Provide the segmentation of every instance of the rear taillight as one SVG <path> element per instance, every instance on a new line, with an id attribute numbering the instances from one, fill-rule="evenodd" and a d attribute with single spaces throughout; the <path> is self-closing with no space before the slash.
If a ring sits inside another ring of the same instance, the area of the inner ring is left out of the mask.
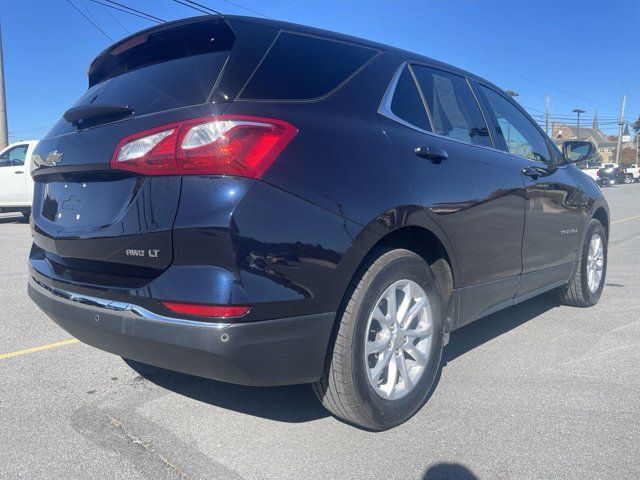
<path id="1" fill-rule="evenodd" d="M 288 123 L 280 120 L 246 116 L 223 115 L 219 116 L 194 119 L 159 127 L 126 137 L 118 145 L 111 160 L 111 168 L 131 171 L 146 175 L 179 175 L 202 174 L 229 175 L 260 178 L 271 164 L 297 133 L 297 129 Z"/>

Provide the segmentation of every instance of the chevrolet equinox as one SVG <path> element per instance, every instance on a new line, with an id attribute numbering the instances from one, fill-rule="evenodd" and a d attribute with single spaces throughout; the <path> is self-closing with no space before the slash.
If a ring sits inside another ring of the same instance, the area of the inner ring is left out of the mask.
<path id="1" fill-rule="evenodd" d="M 567 141 L 561 152 L 518 104 L 496 86 L 468 72 L 410 52 L 353 37 L 282 22 L 234 16 L 205 16 L 162 24 L 119 41 L 97 56 L 88 69 L 88 89 L 35 148 L 32 170 L 35 185 L 29 283 L 29 295 L 54 322 L 85 343 L 134 361 L 226 382 L 260 386 L 310 383 L 323 406 L 345 421 L 369 430 L 384 430 L 404 422 L 421 407 L 433 385 L 450 332 L 484 316 L 555 288 L 564 304 L 587 308 L 599 301 L 605 281 L 609 219 L 608 206 L 595 182 L 573 164 L 593 155 L 593 144 Z"/>

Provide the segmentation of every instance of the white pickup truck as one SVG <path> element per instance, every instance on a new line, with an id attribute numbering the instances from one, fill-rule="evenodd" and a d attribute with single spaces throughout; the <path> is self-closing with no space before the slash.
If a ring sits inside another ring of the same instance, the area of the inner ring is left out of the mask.
<path id="1" fill-rule="evenodd" d="M 0 212 L 20 212 L 27 218 L 29 217 L 33 198 L 33 181 L 30 175 L 30 171 L 32 154 L 38 141 L 20 141 L 11 144 L 0 151 Z"/>
<path id="2" fill-rule="evenodd" d="M 630 164 L 632 165 L 623 166 L 626 175 L 625 179 L 625 183 L 631 183 L 635 181 L 640 181 L 640 168 L 638 164 Z"/>
<path id="3" fill-rule="evenodd" d="M 602 164 L 598 163 L 595 163 L 586 162 L 578 164 L 578 167 L 586 174 L 595 180 L 597 180 L 597 173 L 600 168 L 602 168 Z"/>

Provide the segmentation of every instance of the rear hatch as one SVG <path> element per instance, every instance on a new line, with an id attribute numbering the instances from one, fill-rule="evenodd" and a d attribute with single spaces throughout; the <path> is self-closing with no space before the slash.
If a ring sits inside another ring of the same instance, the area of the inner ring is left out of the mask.
<path id="1" fill-rule="evenodd" d="M 228 104 L 208 102 L 211 92 L 229 57 L 235 38 L 231 29 L 223 19 L 210 17 L 160 27 L 134 35 L 103 52 L 89 68 L 89 89 L 52 129 L 35 149 L 32 171 L 35 182 L 32 225 L 36 253 L 62 268 L 114 275 L 154 277 L 169 266 L 172 260 L 172 228 L 178 206 L 182 179 L 179 175 L 143 175 L 137 172 L 111 169 L 110 163 L 122 140 L 126 137 L 191 118 L 221 114 Z"/>

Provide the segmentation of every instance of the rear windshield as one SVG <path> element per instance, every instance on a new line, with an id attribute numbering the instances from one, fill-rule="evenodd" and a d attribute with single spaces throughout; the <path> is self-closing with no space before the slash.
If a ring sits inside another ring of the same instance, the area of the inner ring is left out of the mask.
<path id="1" fill-rule="evenodd" d="M 144 32 L 129 39 L 104 53 L 94 61 L 89 70 L 90 89 L 72 106 L 109 104 L 130 106 L 137 116 L 206 102 L 224 66 L 234 42 L 234 35 L 225 21 L 214 19 L 157 31 Z M 54 130 L 69 125 L 61 120 Z"/>
<path id="2" fill-rule="evenodd" d="M 90 104 L 105 104 L 128 105 L 134 109 L 136 116 L 181 107 L 203 103 L 207 100 L 215 82 L 223 67 L 229 52 L 214 52 L 170 60 L 139 68 L 106 80 L 90 88 L 74 106 Z"/>
<path id="3" fill-rule="evenodd" d="M 379 52 L 375 49 L 306 35 L 283 32 L 278 37 L 271 49 L 241 93 L 240 98 L 259 100 L 302 100 L 319 98 L 330 93 L 347 80 L 374 56 Z"/>

